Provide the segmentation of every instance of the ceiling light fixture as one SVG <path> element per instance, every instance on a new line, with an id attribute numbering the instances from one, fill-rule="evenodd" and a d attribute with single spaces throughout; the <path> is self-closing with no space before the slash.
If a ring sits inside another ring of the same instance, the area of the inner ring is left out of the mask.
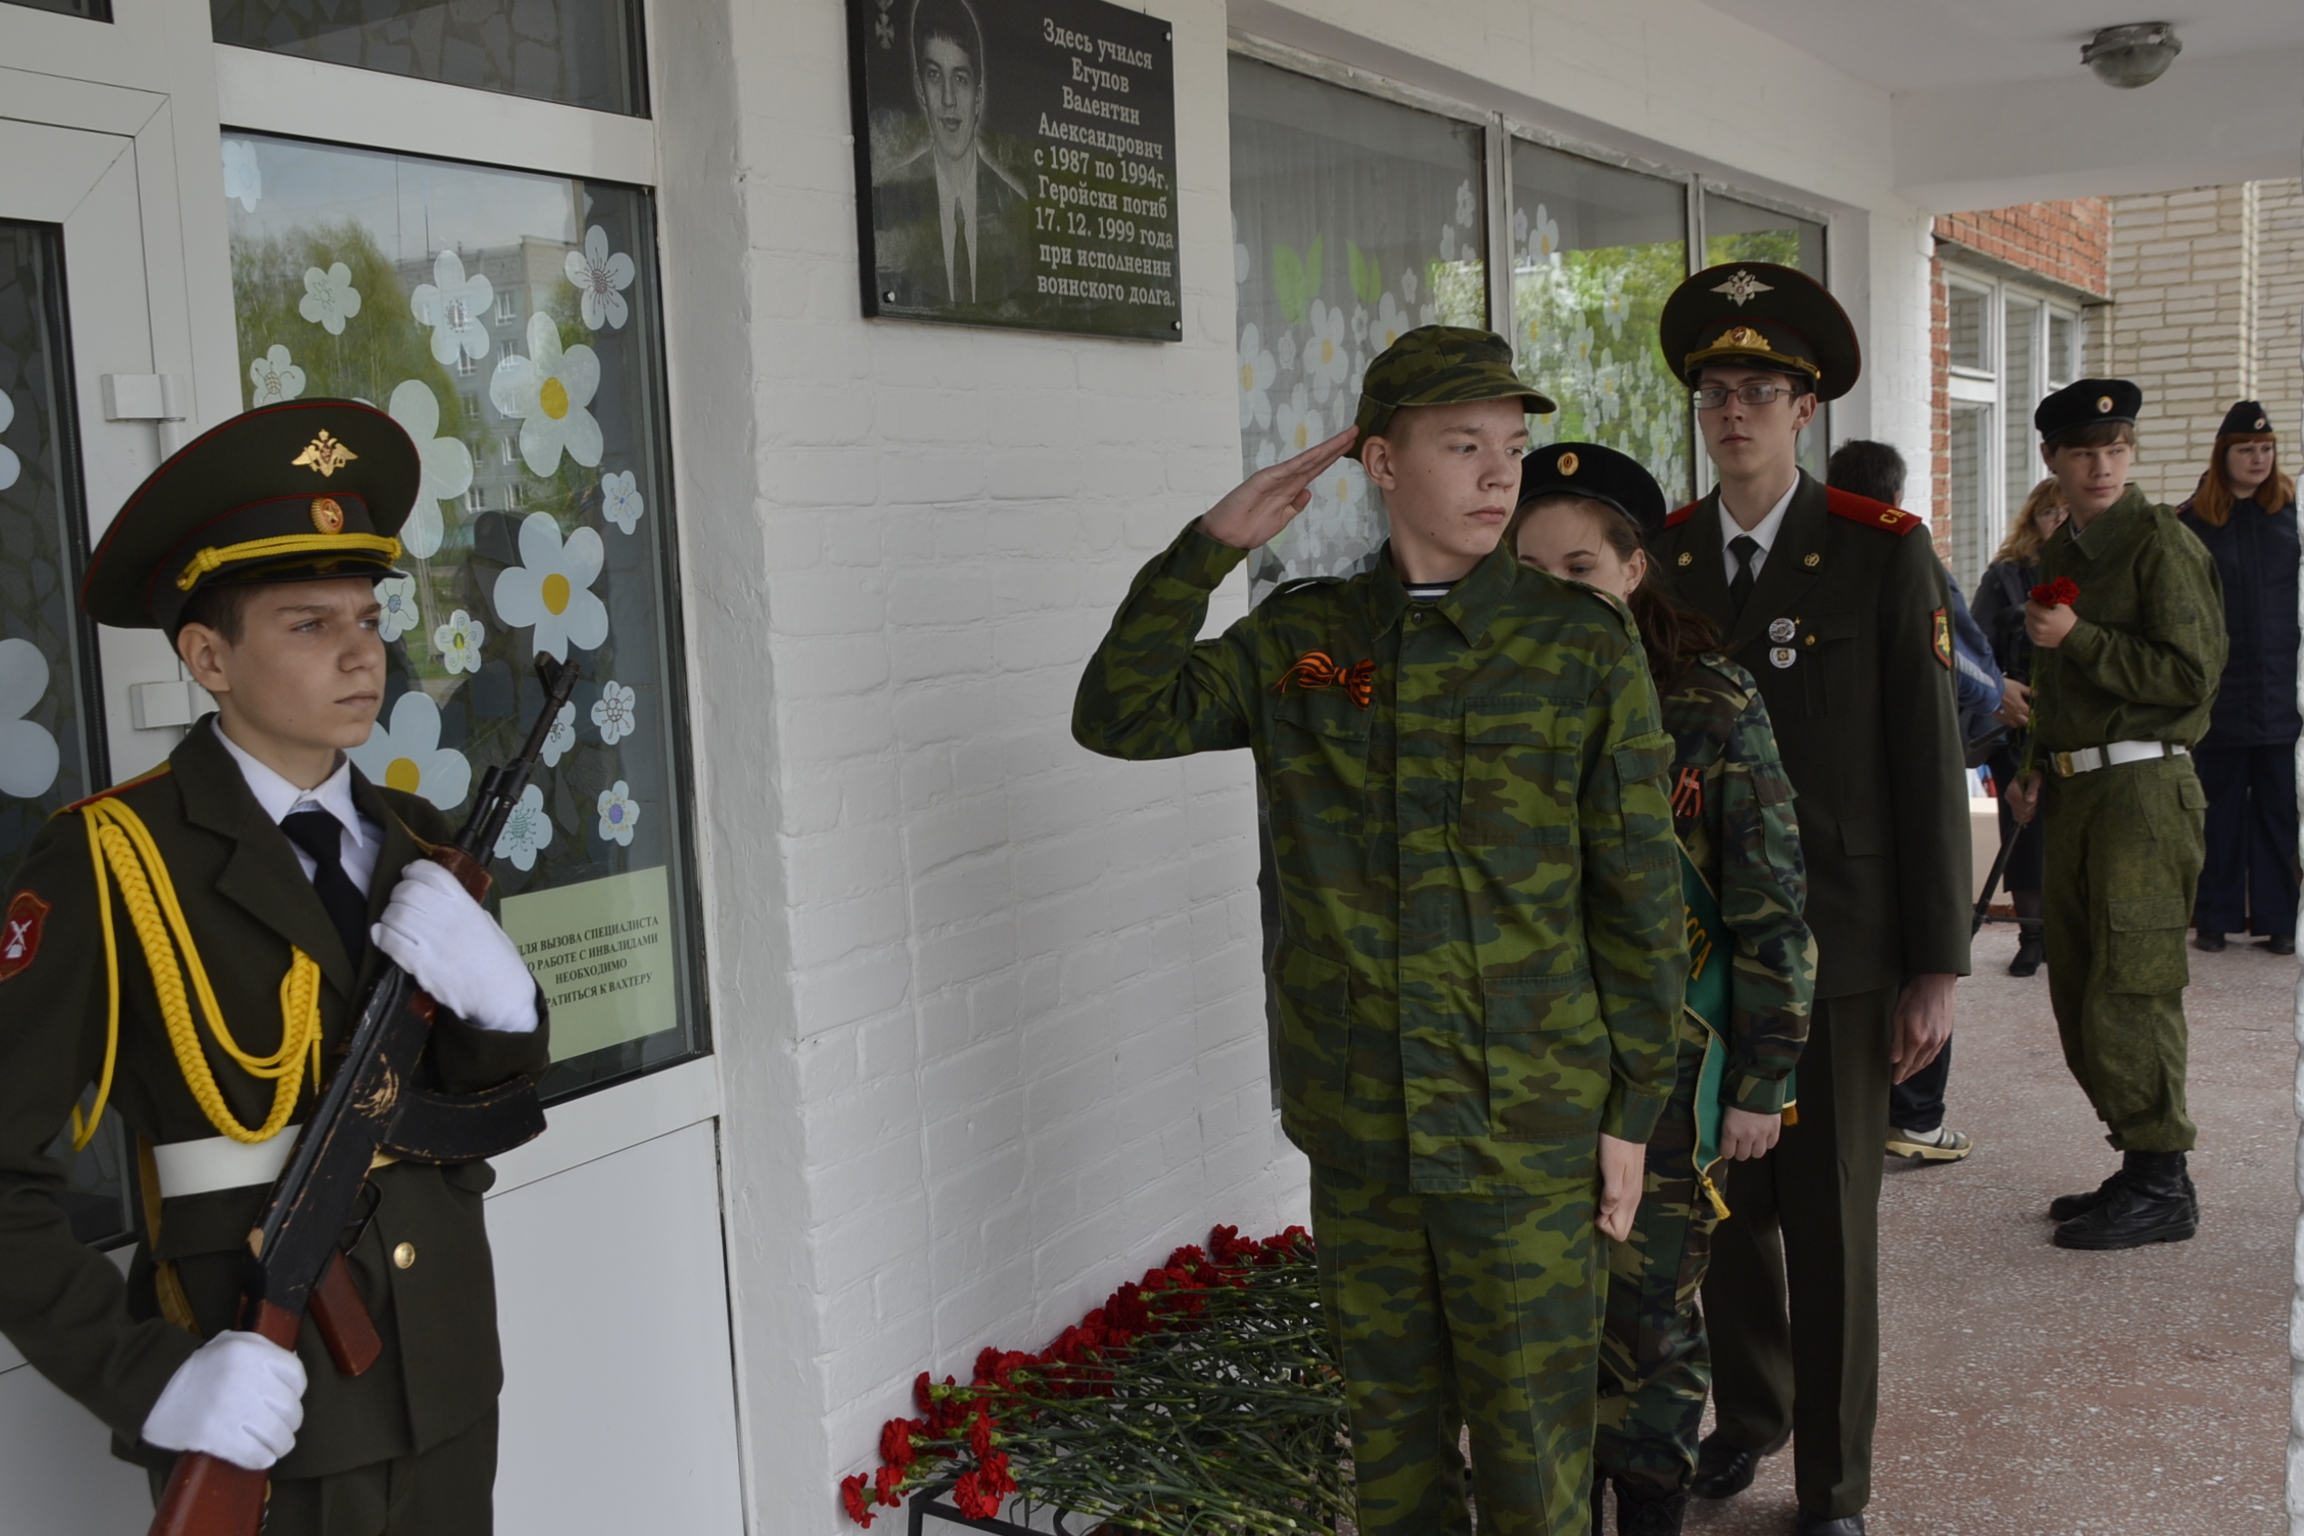
<path id="1" fill-rule="evenodd" d="M 2112 26 L 2099 29 L 2082 50 L 2082 60 L 2100 79 L 2113 86 L 2128 89 L 2142 87 L 2163 75 L 2183 46 L 2169 22 L 2151 22 Z"/>

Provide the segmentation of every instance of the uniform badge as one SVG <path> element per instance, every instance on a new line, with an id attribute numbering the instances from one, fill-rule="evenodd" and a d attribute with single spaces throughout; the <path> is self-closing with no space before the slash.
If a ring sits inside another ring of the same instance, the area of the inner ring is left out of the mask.
<path id="1" fill-rule="evenodd" d="M 1580 460 L 1577 454 L 1572 451 L 1560 454 L 1556 466 L 1559 473 L 1568 476 L 1575 476 L 1580 466 Z"/>
<path id="2" fill-rule="evenodd" d="M 4 918 L 0 918 L 0 982 L 4 982 L 30 966 L 36 956 L 43 932 L 45 918 L 53 908 L 28 889 L 17 893 L 11 901 Z"/>
<path id="3" fill-rule="evenodd" d="M 2112 411 L 2114 404 L 2112 396 L 2107 395 L 2099 397 L 2096 403 L 2096 407 L 2099 414 L 2104 414 Z"/>
<path id="4" fill-rule="evenodd" d="M 310 509 L 311 522 L 318 532 L 325 534 L 334 534 L 342 531 L 345 519 L 341 505 L 334 498 L 325 496 L 313 499 Z"/>
<path id="5" fill-rule="evenodd" d="M 1947 609 L 1939 608 L 1933 612 L 1933 651 L 1941 665 L 1949 671 L 1953 665 L 1953 644 Z"/>
<path id="6" fill-rule="evenodd" d="M 1805 567 L 1813 569 L 1819 565 L 1821 557 L 1819 553 L 1811 552 L 1804 557 L 1802 562 Z"/>
<path id="7" fill-rule="evenodd" d="M 322 431 L 292 462 L 291 467 L 304 467 L 313 469 L 324 478 L 332 477 L 332 473 L 360 457 L 326 431 Z"/>
<path id="8" fill-rule="evenodd" d="M 1760 281 L 1745 270 L 1740 269 L 1726 282 L 1714 287 L 1711 291 L 1725 296 L 1740 308 L 1757 294 L 1773 291 L 1771 286 Z"/>
<path id="9" fill-rule="evenodd" d="M 1693 562 L 1693 552 L 1684 551 L 1677 557 L 1677 564 L 1684 568 L 1690 566 Z"/>
<path id="10" fill-rule="evenodd" d="M 1374 660 L 1365 660 L 1349 667 L 1340 666 L 1326 652 L 1308 651 L 1289 667 L 1274 688 L 1274 692 L 1285 693 L 1291 682 L 1306 692 L 1333 686 L 1341 688 L 1357 707 L 1365 711 L 1370 705 L 1375 667 Z"/>
<path id="11" fill-rule="evenodd" d="M 1796 632 L 1796 622 L 1789 618 L 1780 617 L 1770 623 L 1767 633 L 1770 640 L 1778 645 L 1787 644 L 1793 640 Z"/>
<path id="12" fill-rule="evenodd" d="M 1790 668 L 1796 662 L 1797 652 L 1789 646 L 1779 646 L 1772 649 L 1769 654 L 1769 659 L 1773 666 L 1780 669 Z"/>

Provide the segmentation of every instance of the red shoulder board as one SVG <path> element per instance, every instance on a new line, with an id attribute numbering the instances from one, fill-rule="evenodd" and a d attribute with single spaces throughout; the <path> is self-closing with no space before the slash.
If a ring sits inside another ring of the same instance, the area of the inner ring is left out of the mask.
<path id="1" fill-rule="evenodd" d="M 145 773 L 62 807 L 53 814 L 62 815 L 77 811 L 96 801 L 116 796 L 150 782 L 171 771 L 172 764 L 165 762 Z"/>
<path id="2" fill-rule="evenodd" d="M 1827 512 L 1844 519 L 1899 535 L 1903 535 L 1926 526 L 1926 520 L 1908 512 L 1871 499 L 1836 489 L 1826 488 Z"/>
<path id="3" fill-rule="evenodd" d="M 1662 526 L 1668 528 L 1677 527 L 1689 519 L 1701 502 L 1697 501 L 1683 506 L 1668 514 Z"/>

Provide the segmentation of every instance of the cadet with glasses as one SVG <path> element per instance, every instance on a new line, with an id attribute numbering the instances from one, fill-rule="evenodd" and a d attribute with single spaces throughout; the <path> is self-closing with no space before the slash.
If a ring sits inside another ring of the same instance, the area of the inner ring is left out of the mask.
<path id="1" fill-rule="evenodd" d="M 1757 678 L 1794 789 L 1818 964 L 1811 1032 L 1800 1063 L 1798 1120 L 1763 1158 L 1732 1164 L 1704 1302 L 1714 1358 L 1717 1429 L 1701 1448 L 1694 1492 L 1723 1498 L 1749 1487 L 1759 1458 L 1794 1438 L 1800 1532 L 1839 1536 L 1863 1530 L 1878 1387 L 1878 1219 L 1889 1086 L 1928 1065 L 1951 1032 L 1953 980 L 1968 969 L 1971 883 L 1966 779 L 1951 684 L 1953 652 L 1944 573 L 1918 517 L 1826 487 L 1798 468 L 1797 439 L 1820 405 L 1852 387 L 1861 367 L 1855 333 L 1833 297 L 1799 271 L 1762 263 L 1732 263 L 1691 276 L 1672 294 L 1659 320 L 1666 363 L 1690 383 L 1718 488 L 1672 516 L 1652 544 L 1658 581 L 1723 629 L 1722 651 Z"/>
<path id="2" fill-rule="evenodd" d="M 1637 461 L 1601 445 L 1570 442 L 1534 451 L 1525 464 L 1521 505 L 1505 541 L 1524 564 L 1625 600 L 1638 628 L 1674 748 L 1670 787 L 1691 945 L 1691 981 L 1682 1015 L 1673 1097 L 1648 1145 L 1645 1187 L 1629 1239 L 1611 1244 L 1594 1464 L 1593 1533 L 1601 1531 L 1601 1483 L 1614 1484 L 1619 1536 L 1675 1536 L 1680 1531 L 1710 1382 L 1709 1355 L 1696 1303 L 1721 1205 L 1718 1163 L 1761 1157 L 1778 1139 L 1796 1062 L 1806 1037 L 1816 949 L 1802 916 L 1806 890 L 1790 789 L 1757 685 L 1746 670 L 1716 653 L 1718 630 L 1651 582 L 1643 536 L 1662 531 L 1665 496 Z"/>

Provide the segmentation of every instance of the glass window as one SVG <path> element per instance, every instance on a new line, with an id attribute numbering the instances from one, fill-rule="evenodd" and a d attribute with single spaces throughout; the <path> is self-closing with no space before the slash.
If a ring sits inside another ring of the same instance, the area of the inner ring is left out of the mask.
<path id="1" fill-rule="evenodd" d="M 1707 266 L 1742 260 L 1768 262 L 1797 269 L 1821 282 L 1825 280 L 1825 225 L 1709 191 L 1703 197 Z"/>
<path id="2" fill-rule="evenodd" d="M 1517 140 L 1511 145 L 1513 337 L 1521 375 L 1561 404 L 1560 411 L 1531 421 L 1534 442 L 1597 441 L 1641 459 L 1675 502 L 1692 498 L 1687 390 L 1665 365 L 1656 341 L 1658 312 L 1687 272 L 1686 186 Z"/>
<path id="3" fill-rule="evenodd" d="M 2078 346 L 2080 331 L 2078 316 L 2069 312 L 2051 308 L 2049 312 L 2048 333 L 2047 389 L 2051 392 L 2075 381 L 2080 373 Z"/>
<path id="4" fill-rule="evenodd" d="M 1992 366 L 1991 329 L 1991 293 L 1951 283 L 1948 287 L 1947 308 L 1948 361 L 1952 368 L 1972 371 L 1989 371 Z"/>
<path id="5" fill-rule="evenodd" d="M 2044 306 L 2035 301 L 2010 295 L 2004 305 L 2001 386 L 2003 497 L 1998 511 L 2020 509 L 2041 466 L 2033 447 L 2032 413 L 2045 391 L 2039 384 L 2040 354 L 2045 342 L 2042 320 Z M 1996 515 L 1987 519 L 1987 539 L 1996 546 L 2002 517 Z"/>
<path id="6" fill-rule="evenodd" d="M 214 38 L 218 43 L 627 115 L 646 115 L 640 0 L 315 0 L 210 0 Z"/>
<path id="7" fill-rule="evenodd" d="M 1317 442 L 1353 422 L 1365 364 L 1402 332 L 1427 323 L 1488 326 L 1482 129 L 1234 56 L 1230 63 L 1231 161 L 1239 319 L 1239 404 L 1244 468 L 1252 470 Z M 1251 594 L 1258 597 L 1285 579 L 1357 572 L 1383 544 L 1385 516 L 1355 462 L 1347 458 L 1315 485 L 1313 502 L 1280 537 L 1250 557 Z"/>
<path id="8" fill-rule="evenodd" d="M 704 1043 L 691 960 L 694 939 L 680 674 L 652 200 L 639 189 L 258 136 L 234 135 L 224 148 L 251 170 L 228 211 L 238 339 L 251 399 L 346 395 L 382 404 L 421 446 L 426 478 L 404 534 L 406 575 L 381 583 L 392 655 L 384 716 L 355 760 L 372 779 L 417 793 L 457 816 L 480 772 L 512 755 L 541 702 L 530 660 L 540 651 L 580 657 L 584 676 L 495 852 L 504 919 L 551 999 L 555 1064 L 544 1086 L 557 1095 L 694 1054 Z M 499 336 L 488 323 L 505 291 L 529 318 L 523 332 Z M 454 387 L 465 360 L 487 381 L 475 395 Z"/>
<path id="9" fill-rule="evenodd" d="M 1993 406 L 1956 400 L 1950 407 L 1949 486 L 1954 544 L 1953 570 L 1970 592 L 1993 552 L 1988 501 L 1990 483 L 1988 462 Z"/>

